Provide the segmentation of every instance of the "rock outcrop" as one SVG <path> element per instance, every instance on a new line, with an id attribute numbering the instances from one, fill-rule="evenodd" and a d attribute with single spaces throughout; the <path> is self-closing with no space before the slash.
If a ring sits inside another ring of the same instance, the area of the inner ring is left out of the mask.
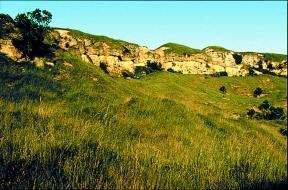
<path id="1" fill-rule="evenodd" d="M 197 53 L 190 55 L 164 52 L 170 47 L 162 47 L 153 51 L 145 47 L 121 41 L 117 41 L 111 42 L 89 39 L 82 37 L 77 38 L 73 33 L 70 35 L 68 30 L 54 30 L 59 34 L 55 34 L 56 37 L 59 36 L 59 41 L 60 47 L 67 50 L 72 49 L 75 53 L 80 55 L 83 61 L 99 66 L 105 67 L 106 71 L 111 74 L 121 76 L 123 71 L 128 71 L 133 73 L 138 66 L 147 66 L 147 63 L 151 62 L 155 62 L 161 65 L 162 69 L 166 71 L 171 71 L 180 72 L 184 74 L 213 74 L 219 72 L 226 72 L 228 76 L 245 76 L 252 73 L 257 74 L 267 73 L 284 76 L 287 76 L 287 59 L 279 62 L 276 61 L 266 60 L 262 54 L 258 53 L 237 53 L 232 51 L 220 49 L 216 49 L 208 47 Z"/>
<path id="2" fill-rule="evenodd" d="M 213 74 L 221 72 L 225 72 L 229 76 L 245 76 L 249 74 L 261 74 L 265 73 L 283 76 L 287 76 L 287 58 L 280 60 L 267 59 L 262 53 L 239 53 L 221 48 L 214 48 L 217 46 L 211 46 L 191 53 L 182 53 L 170 51 L 171 47 L 164 45 L 155 50 L 150 50 L 146 47 L 119 40 L 115 40 L 104 36 L 94 36 L 76 31 L 72 30 L 54 29 L 50 34 L 59 47 L 64 50 L 72 53 L 78 56 L 84 61 L 100 67 L 111 75 L 122 76 L 123 72 L 135 73 L 138 67 L 148 67 L 148 63 L 155 63 L 160 66 L 162 70 L 177 72 L 185 74 Z M 6 55 L 16 61 L 21 59 L 23 55 L 13 44 L 10 38 L 2 38 L 0 41 L 0 52 Z M 34 61 L 36 64 L 40 61 Z M 44 64 L 38 64 L 39 67 Z"/>

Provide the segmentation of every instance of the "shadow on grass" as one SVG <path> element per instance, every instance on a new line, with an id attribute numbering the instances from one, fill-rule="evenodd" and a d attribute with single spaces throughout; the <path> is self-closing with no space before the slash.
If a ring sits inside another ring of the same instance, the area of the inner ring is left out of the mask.
<path id="1" fill-rule="evenodd" d="M 61 95 L 61 89 L 60 84 L 52 80 L 48 73 L 43 70 L 38 70 L 35 66 L 28 62 L 17 63 L 14 61 L 8 58 L 3 54 L 0 54 L 0 97 L 6 100 L 11 101 L 18 102 L 24 99 L 35 100 L 35 101 L 39 100 L 42 92 L 51 92 L 57 96 Z"/>
<path id="2" fill-rule="evenodd" d="M 109 187 L 114 187 L 115 183 L 115 179 L 108 173 L 111 166 L 118 168 L 120 167 L 120 163 L 122 159 L 118 154 L 106 148 L 100 148 L 96 142 L 88 141 L 84 141 L 81 145 L 77 146 L 72 145 L 68 146 L 55 146 L 47 149 L 48 155 L 44 157 L 37 154 L 29 158 L 22 158 L 16 152 L 20 152 L 20 147 L 10 142 L 1 147 L 1 152 L 6 152 L 5 156 L 0 156 L 0 189 L 52 188 L 75 188 L 75 184 L 86 184 L 86 188 L 93 188 L 101 178 L 101 183 L 105 184 L 109 184 Z M 74 171 L 76 173 L 70 172 L 65 170 L 66 161 L 69 159 L 76 162 L 78 166 Z M 79 168 L 80 163 L 87 163 L 86 167 Z"/>

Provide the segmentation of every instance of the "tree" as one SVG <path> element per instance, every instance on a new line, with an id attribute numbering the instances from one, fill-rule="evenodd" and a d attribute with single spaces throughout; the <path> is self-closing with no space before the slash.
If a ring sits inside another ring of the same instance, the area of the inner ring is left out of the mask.
<path id="1" fill-rule="evenodd" d="M 10 16 L 6 14 L 1 14 L 0 12 L 0 38 L 4 38 L 10 33 L 14 31 L 14 21 Z"/>
<path id="2" fill-rule="evenodd" d="M 43 43 L 45 36 L 50 28 L 48 26 L 52 19 L 52 15 L 49 11 L 45 10 L 35 9 L 34 11 L 25 13 L 18 14 L 15 19 L 16 25 L 19 29 L 22 36 L 22 39 L 18 40 L 15 41 L 15 45 L 20 49 L 21 49 L 24 54 L 29 57 L 32 57 L 40 55 L 44 55 L 47 50 L 47 46 Z"/>

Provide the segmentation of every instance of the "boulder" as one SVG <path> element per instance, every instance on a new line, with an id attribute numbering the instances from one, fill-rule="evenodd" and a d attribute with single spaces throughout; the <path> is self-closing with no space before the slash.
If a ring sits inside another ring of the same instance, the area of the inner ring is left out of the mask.
<path id="1" fill-rule="evenodd" d="M 44 68 L 44 63 L 43 59 L 39 58 L 40 57 L 35 57 L 33 61 L 31 62 L 38 68 Z"/>

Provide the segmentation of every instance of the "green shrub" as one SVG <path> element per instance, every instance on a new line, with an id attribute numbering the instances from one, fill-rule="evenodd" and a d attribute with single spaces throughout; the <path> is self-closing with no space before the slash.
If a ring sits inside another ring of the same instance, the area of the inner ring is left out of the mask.
<path id="1" fill-rule="evenodd" d="M 159 63 L 154 61 L 148 61 L 147 64 L 147 68 L 152 70 L 153 71 L 159 71 L 163 70 L 162 67 L 163 66 Z"/>
<path id="2" fill-rule="evenodd" d="M 45 55 L 48 51 L 49 47 L 43 42 L 45 37 L 45 36 L 49 30 L 49 26 L 48 26 L 52 19 L 52 15 L 49 11 L 37 9 L 33 10 L 35 11 L 19 14 L 17 15 L 15 19 L 16 25 L 19 29 L 22 37 L 21 39 L 14 39 L 13 42 L 14 45 L 23 52 L 23 54 L 29 57 L 40 56 L 41 56 Z"/>
<path id="3" fill-rule="evenodd" d="M 262 102 L 258 107 L 260 110 L 261 111 L 256 111 L 253 109 L 249 109 L 247 113 L 247 115 L 249 118 L 253 118 L 261 120 L 261 119 L 266 120 L 285 120 L 286 118 L 286 116 L 283 108 L 279 107 L 274 107 L 266 100 Z"/>
<path id="4" fill-rule="evenodd" d="M 136 77 L 140 77 L 150 73 L 154 71 L 145 66 L 136 66 L 135 69 L 135 75 Z"/>
<path id="5" fill-rule="evenodd" d="M 227 92 L 227 90 L 225 86 L 222 86 L 219 88 L 220 92 L 225 93 Z"/>
<path id="6" fill-rule="evenodd" d="M 125 78 L 134 78 L 135 77 L 134 73 L 131 72 L 127 70 L 123 70 L 122 72 L 122 76 Z"/>
<path id="7" fill-rule="evenodd" d="M 253 93 L 254 97 L 258 97 L 259 96 L 263 93 L 263 89 L 259 87 L 257 87 L 254 91 Z"/>
<path id="8" fill-rule="evenodd" d="M 217 77 L 228 76 L 228 73 L 225 71 L 219 71 L 221 72 L 217 72 L 211 75 L 214 77 Z"/>

